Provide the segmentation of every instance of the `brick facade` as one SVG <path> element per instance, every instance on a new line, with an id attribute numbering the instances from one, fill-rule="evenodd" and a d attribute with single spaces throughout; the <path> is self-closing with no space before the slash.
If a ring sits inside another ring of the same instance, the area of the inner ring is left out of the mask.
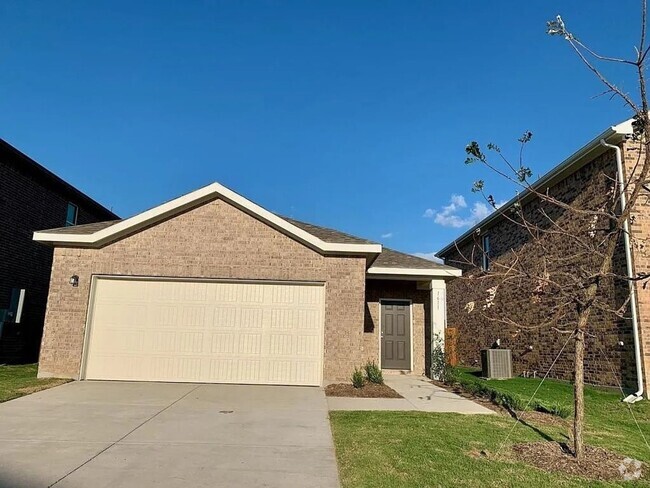
<path id="1" fill-rule="evenodd" d="M 524 291 L 514 284 L 500 284 L 493 304 L 487 308 L 487 288 L 498 283 L 484 278 L 480 266 L 480 235 L 460 245 L 460 251 L 450 251 L 444 256 L 446 264 L 463 268 L 464 277 L 448 283 L 448 325 L 459 328 L 458 351 L 460 361 L 467 365 L 479 365 L 480 351 L 500 339 L 502 346 L 512 349 L 515 373 L 534 372 L 538 375 L 546 373 L 568 337 L 548 327 L 534 328 L 550 317 L 550 306 L 532 301 L 530 290 Z M 596 311 L 591 315 L 586 343 L 585 378 L 588 383 L 616 386 L 620 383 L 631 388 L 637 383 L 631 320 L 618 318 L 613 314 Z M 614 151 L 607 151 L 552 185 L 548 190 L 551 195 L 567 203 L 585 208 L 598 208 L 612 187 L 612 180 L 616 175 Z M 539 266 L 545 257 L 540 246 L 532 246 L 526 230 L 502 217 L 480 231 L 490 236 L 492 262 L 506 262 L 512 255 L 511 249 L 523 250 L 529 266 Z M 556 221 L 572 228 L 586 230 L 590 224 L 588 217 L 579 218 L 574 214 L 569 215 L 555 207 L 532 200 L 524 204 L 524 212 L 538 224 L 544 224 L 538 211 L 541 205 Z M 614 308 L 620 307 L 628 296 L 627 282 L 613 280 L 604 284 L 600 299 Z M 575 245 L 565 236 L 544 236 L 544 243 L 548 254 L 559 256 L 571 256 L 575 254 Z M 551 371 L 550 376 L 570 380 L 573 373 L 573 344 L 570 343 Z M 616 273 L 625 274 L 625 253 L 621 242 L 613 259 Z M 531 326 L 519 328 L 496 320 L 500 317 L 512 318 L 516 323 Z M 650 319 L 650 297 L 644 292 L 645 313 L 646 321 Z M 463 264 L 460 255 L 471 256 L 474 250 L 475 266 Z M 559 322 L 558 326 L 569 326 L 574 317 L 570 314 Z M 572 261 L 567 269 L 580 264 Z"/>
<path id="2" fill-rule="evenodd" d="M 297 280 L 318 281 L 326 283 L 325 340 L 324 377 L 326 381 L 347 380 L 354 367 L 360 366 L 368 359 L 377 359 L 375 349 L 364 349 L 372 341 L 364 331 L 364 312 L 366 258 L 362 256 L 324 256 L 272 228 L 220 199 L 216 199 L 179 215 L 98 249 L 59 247 L 55 249 L 46 319 L 39 366 L 39 375 L 78 378 L 80 369 L 91 278 L 95 274 L 265 280 Z M 79 287 L 73 288 L 67 282 L 73 273 L 79 276 Z"/>
<path id="3" fill-rule="evenodd" d="M 37 359 L 45 312 L 52 259 L 52 248 L 40 244 L 32 240 L 33 232 L 42 229 L 65 226 L 68 201 L 78 206 L 78 223 L 82 224 L 113 219 L 117 217 L 89 198 L 57 178 L 39 165 L 4 142 L 0 140 L 0 229 L 0 309 L 9 308 L 12 289 L 26 289 L 22 320 L 20 324 L 6 323 L 0 343 L 0 362 L 33 362 Z"/>

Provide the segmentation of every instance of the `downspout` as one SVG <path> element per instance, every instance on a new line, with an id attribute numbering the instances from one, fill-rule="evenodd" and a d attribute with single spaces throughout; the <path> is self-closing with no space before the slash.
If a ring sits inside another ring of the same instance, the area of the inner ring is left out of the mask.
<path id="1" fill-rule="evenodd" d="M 628 281 L 630 298 L 635 357 L 636 366 L 637 384 L 638 391 L 626 397 L 623 401 L 629 403 L 633 403 L 642 400 L 644 391 L 643 372 L 642 358 L 640 346 L 639 329 L 637 309 L 637 303 L 636 288 L 633 281 Z M 602 138 L 599 143 L 604 146 L 613 149 L 615 152 L 617 168 L 617 175 L 620 197 L 621 212 L 625 211 L 626 205 L 626 197 L 624 179 L 625 178 L 620 147 L 608 143 Z M 630 244 L 630 238 L 629 219 L 625 219 L 623 223 L 624 236 L 624 244 L 626 260 L 626 271 L 628 276 L 632 277 L 634 272 L 632 262 L 632 254 Z"/>

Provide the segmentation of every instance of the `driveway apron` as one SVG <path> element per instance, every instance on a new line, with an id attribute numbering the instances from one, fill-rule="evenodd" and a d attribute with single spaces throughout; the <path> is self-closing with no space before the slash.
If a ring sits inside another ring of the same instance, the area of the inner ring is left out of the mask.
<path id="1" fill-rule="evenodd" d="M 72 383 L 0 404 L 0 487 L 184 487 L 339 487 L 338 475 L 325 398 L 321 388 L 304 387 L 86 381 Z"/>

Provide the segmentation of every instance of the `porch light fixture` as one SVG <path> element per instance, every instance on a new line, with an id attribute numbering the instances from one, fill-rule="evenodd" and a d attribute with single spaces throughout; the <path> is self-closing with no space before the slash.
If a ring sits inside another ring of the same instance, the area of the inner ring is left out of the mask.
<path id="1" fill-rule="evenodd" d="M 79 281 L 79 276 L 77 275 L 72 275 L 69 280 L 70 285 L 71 285 L 74 287 L 78 287 Z"/>

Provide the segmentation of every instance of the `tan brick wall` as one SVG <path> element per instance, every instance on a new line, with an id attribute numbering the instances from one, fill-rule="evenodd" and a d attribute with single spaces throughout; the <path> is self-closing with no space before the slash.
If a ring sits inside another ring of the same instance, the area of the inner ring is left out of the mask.
<path id="1" fill-rule="evenodd" d="M 431 291 L 417 290 L 416 282 L 411 281 L 377 280 L 368 280 L 366 287 L 366 312 L 364 341 L 366 354 L 369 359 L 379 358 L 380 314 L 380 299 L 404 299 L 412 301 L 413 336 L 412 340 L 413 362 L 413 372 L 420 375 L 426 374 L 430 367 L 429 362 L 430 356 L 427 344 L 431 344 L 430 331 L 430 314 L 431 310 L 430 303 Z"/>
<path id="2" fill-rule="evenodd" d="M 643 192 L 633 209 L 631 219 L 631 227 L 634 269 L 634 273 L 650 273 L 650 194 Z M 650 369 L 650 287 L 637 284 L 636 289 L 638 308 L 638 314 L 644 375 L 646 397 L 650 389 L 650 380 L 648 373 Z M 645 155 L 639 144 L 629 140 L 623 146 L 622 152 L 625 170 L 629 174 L 637 168 L 641 158 Z"/>
<path id="3" fill-rule="evenodd" d="M 91 279 L 94 274 L 150 276 L 319 281 L 326 283 L 325 345 L 324 378 L 328 380 L 346 380 L 352 370 L 367 359 L 364 349 L 364 307 L 366 262 L 364 257 L 325 257 L 223 201 L 218 199 L 99 249 L 55 248 L 38 375 L 78 378 L 80 368 Z M 79 286 L 75 288 L 67 283 L 73 274 L 79 275 Z"/>
<path id="4" fill-rule="evenodd" d="M 454 250 L 445 257 L 448 265 L 463 267 L 464 277 L 450 282 L 447 289 L 448 325 L 459 329 L 458 352 L 462 364 L 479 366 L 481 349 L 490 347 L 496 339 L 500 339 L 502 346 L 512 349 L 515 373 L 536 371 L 538 375 L 546 373 L 568 337 L 547 326 L 535 328 L 551 318 L 551 308 L 548 303 L 541 305 L 532 300 L 534 286 L 527 285 L 522 288 L 514 281 L 500 284 L 493 306 L 487 310 L 482 310 L 487 296 L 486 289 L 499 282 L 481 278 L 484 274 L 480 269 L 480 237 L 463 245 L 461 252 L 470 257 L 474 249 L 475 266 L 461 265 L 458 253 Z M 637 383 L 631 321 L 595 309 L 589 320 L 585 356 L 585 378 L 588 383 L 615 386 L 622 382 L 624 386 L 632 387 Z M 606 196 L 616 172 L 614 152 L 608 151 L 549 188 L 550 194 L 567 203 L 586 208 L 598 208 Z M 531 242 L 526 230 L 501 218 L 498 224 L 481 230 L 490 235 L 493 262 L 507 262 L 512 256 L 511 249 L 521 250 Z M 551 236 L 545 239 L 546 257 L 550 268 L 555 261 L 552 256 L 573 256 L 576 252 L 575 244 L 568 238 Z M 612 281 L 603 284 L 602 294 L 599 298 L 616 309 L 624 303 L 628 294 L 626 282 Z M 588 217 L 581 219 L 574 214 L 561 211 L 549 204 L 543 209 L 565 226 L 585 233 L 591 223 Z M 573 342 L 567 347 L 551 371 L 550 376 L 568 380 L 573 379 Z M 537 266 L 545 256 L 541 246 L 533 246 L 521 253 L 531 267 Z M 523 206 L 530 218 L 542 225 L 545 220 L 537 210 L 540 202 L 532 201 Z M 614 268 L 619 275 L 625 273 L 624 247 L 620 244 L 614 258 Z M 557 326 L 569 328 L 575 323 L 575 314 L 570 313 Z M 512 318 L 521 328 L 495 320 L 503 317 Z M 578 265 L 573 261 L 567 270 Z M 650 316 L 650 308 L 645 315 Z"/>

